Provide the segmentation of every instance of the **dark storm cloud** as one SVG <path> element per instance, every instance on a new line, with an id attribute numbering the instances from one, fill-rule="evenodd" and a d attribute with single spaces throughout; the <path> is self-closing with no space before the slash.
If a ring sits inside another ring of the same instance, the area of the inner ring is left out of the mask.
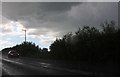
<path id="1" fill-rule="evenodd" d="M 99 24 L 107 20 L 109 21 L 113 20 L 116 21 L 117 24 L 118 12 L 118 6 L 116 1 L 116 3 L 114 2 L 92 2 L 88 3 L 84 3 L 83 5 L 76 7 L 73 8 L 69 13 L 69 15 L 72 19 L 73 20 L 75 21 L 73 23 L 77 25 L 78 23 L 78 25 L 82 25 L 97 26 L 97 28 Z"/>
<path id="2" fill-rule="evenodd" d="M 37 12 L 38 8 L 37 10 L 37 3 L 29 3 L 23 2 L 25 3 L 21 2 L 4 2 L 6 3 L 2 3 L 2 10 L 3 14 L 2 15 L 12 20 L 16 20 L 20 18 L 21 17 L 28 16 Z"/>
<path id="3" fill-rule="evenodd" d="M 47 33 L 47 31 L 60 32 L 61 35 L 65 33 L 66 32 L 74 31 L 77 30 L 78 26 L 88 25 L 92 25 L 98 27 L 97 25 L 107 20 L 113 20 L 117 21 L 118 13 L 117 3 L 109 2 L 94 2 L 96 3 L 90 2 L 86 3 L 74 2 L 39 2 L 29 2 L 23 3 L 25 2 L 16 3 L 18 2 L 13 3 L 9 3 L 3 3 L 2 12 L 3 12 L 3 16 L 11 20 L 18 21 L 22 23 L 26 28 L 32 28 L 37 29 L 35 33 L 33 31 L 33 34 L 37 34 L 36 35 L 41 33 L 42 34 Z M 46 30 L 46 31 L 41 32 L 39 32 L 43 30 L 44 27 Z M 31 32 L 30 34 L 32 34 Z"/>
<path id="4" fill-rule="evenodd" d="M 42 3 L 41 3 L 39 7 L 44 11 L 50 11 L 57 12 L 61 12 L 66 11 L 71 9 L 71 7 L 77 5 L 81 3 L 75 2 L 45 2 L 47 3 L 44 2 Z"/>
<path id="5" fill-rule="evenodd" d="M 67 11 L 70 11 L 73 6 L 76 6 L 82 4 L 81 2 L 33 2 L 35 3 L 27 2 L 28 3 L 21 2 L 19 3 L 15 2 L 11 3 L 7 2 L 9 3 L 3 3 L 2 12 L 3 12 L 3 16 L 4 16 L 9 19 L 11 20 L 20 21 L 21 21 L 21 22 L 26 28 L 40 28 L 39 30 L 41 31 L 42 26 L 43 27 L 47 27 L 45 28 L 52 29 L 58 31 L 59 28 L 59 30 L 62 29 L 60 30 L 67 28 L 62 26 L 67 26 L 63 23 L 67 23 L 65 21 L 69 20 L 68 19 L 67 15 Z"/>
<path id="6" fill-rule="evenodd" d="M 1 20 L 2 16 L 2 14 L 1 16 L 2 12 L 1 9 L 2 11 L 2 3 L 0 1 L 0 25 L 2 22 L 2 18 Z"/>
<path id="7" fill-rule="evenodd" d="M 16 19 L 23 16 L 36 15 L 42 16 L 41 17 L 41 18 L 44 17 L 45 14 L 49 14 L 49 12 L 53 12 L 51 13 L 58 12 L 63 12 L 71 9 L 71 7 L 77 5 L 81 3 L 73 2 L 6 2 L 1 5 L 3 5 L 2 9 L 3 13 L 3 16 L 6 16 L 11 19 Z"/>

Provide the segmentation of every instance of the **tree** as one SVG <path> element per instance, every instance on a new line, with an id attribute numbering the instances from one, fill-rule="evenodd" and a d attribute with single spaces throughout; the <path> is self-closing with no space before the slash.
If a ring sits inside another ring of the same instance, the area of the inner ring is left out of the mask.
<path id="1" fill-rule="evenodd" d="M 28 42 L 24 42 L 19 45 L 14 46 L 13 49 L 17 50 L 17 52 L 18 50 L 21 56 L 32 57 L 39 57 L 38 53 L 39 54 L 40 54 L 41 48 L 39 48 L 39 47 L 34 44 L 36 43 Z"/>
<path id="2" fill-rule="evenodd" d="M 118 61 L 118 56 L 120 49 L 119 47 L 120 43 L 119 38 L 120 40 L 120 29 L 116 29 L 115 26 L 115 22 L 113 21 L 109 22 L 111 23 L 105 22 L 102 24 L 102 29 L 101 31 L 94 27 L 84 26 L 81 30 L 80 28 L 76 31 L 74 35 L 71 33 L 67 33 L 69 34 L 64 35 L 62 39 L 57 39 L 52 43 L 50 47 L 51 53 L 54 57 L 54 58 L 65 59 L 69 59 L 74 60 L 83 61 L 96 64 L 96 63 L 100 64 L 98 63 L 103 63 L 103 64 L 108 62 L 117 63 Z"/>

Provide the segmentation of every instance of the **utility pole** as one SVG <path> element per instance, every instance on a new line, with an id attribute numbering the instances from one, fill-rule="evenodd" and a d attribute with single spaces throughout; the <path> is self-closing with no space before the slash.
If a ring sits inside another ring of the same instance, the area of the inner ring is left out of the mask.
<path id="1" fill-rule="evenodd" d="M 26 42 L 26 29 L 23 29 L 24 32 L 25 30 L 25 44 Z"/>

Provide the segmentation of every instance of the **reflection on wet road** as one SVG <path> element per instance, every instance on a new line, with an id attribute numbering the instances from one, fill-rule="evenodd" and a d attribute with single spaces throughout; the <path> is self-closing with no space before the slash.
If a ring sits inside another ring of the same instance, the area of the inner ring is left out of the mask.
<path id="1" fill-rule="evenodd" d="M 20 58 L 11 58 L 3 57 L 2 60 L 3 64 L 2 68 L 3 72 L 3 75 L 74 75 L 83 74 L 82 70 L 81 73 L 79 70 L 79 72 L 75 70 L 70 70 L 70 69 L 53 66 L 55 65 L 51 63 L 52 64 L 44 62 L 40 61 L 42 62 L 39 61 Z M 86 71 L 86 74 L 90 74 L 92 73 L 87 73 Z"/>
<path id="2" fill-rule="evenodd" d="M 91 76 L 95 75 L 98 76 L 103 77 L 106 75 L 102 73 L 90 72 L 85 71 L 78 69 L 71 69 L 66 67 L 68 66 L 70 66 L 63 63 L 60 63 L 51 61 L 47 61 L 35 59 L 29 58 L 20 58 L 22 57 L 18 58 L 9 58 L 4 56 L 3 58 L 2 56 L 2 75 L 81 75 L 81 77 L 84 76 Z M 64 65 L 65 67 L 63 67 Z"/>

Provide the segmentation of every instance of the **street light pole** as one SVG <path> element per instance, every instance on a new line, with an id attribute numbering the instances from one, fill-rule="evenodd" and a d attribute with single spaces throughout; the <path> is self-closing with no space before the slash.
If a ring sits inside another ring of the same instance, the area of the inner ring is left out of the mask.
<path id="1" fill-rule="evenodd" d="M 26 42 L 26 29 L 22 30 L 25 31 L 25 44 Z"/>

